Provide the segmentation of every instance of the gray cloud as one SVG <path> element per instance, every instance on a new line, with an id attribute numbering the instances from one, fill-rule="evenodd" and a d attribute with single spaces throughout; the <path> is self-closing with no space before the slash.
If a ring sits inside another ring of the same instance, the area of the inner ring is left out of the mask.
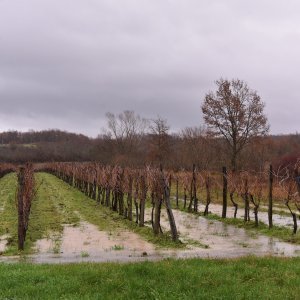
<path id="1" fill-rule="evenodd" d="M 1 0 L 0 5 L 0 130 L 58 128 L 80 132 L 95 136 L 105 124 L 106 111 L 119 112 L 125 109 L 132 109 L 146 117 L 153 118 L 159 114 L 168 120 L 174 130 L 187 126 L 197 125 L 202 122 L 200 108 L 205 93 L 214 89 L 214 81 L 220 77 L 240 78 L 248 82 L 251 88 L 256 89 L 266 103 L 266 110 L 274 133 L 296 132 L 300 125 L 298 114 L 299 105 L 300 22 L 299 15 L 300 5 L 298 1 L 258 0 L 248 2 L 236 0 L 221 1 L 169 0 L 72 0 L 51 1 L 47 0 Z"/>

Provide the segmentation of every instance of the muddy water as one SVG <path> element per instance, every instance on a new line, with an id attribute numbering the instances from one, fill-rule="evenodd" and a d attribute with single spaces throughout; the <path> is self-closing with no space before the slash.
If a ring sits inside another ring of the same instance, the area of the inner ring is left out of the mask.
<path id="1" fill-rule="evenodd" d="M 57 238 L 50 237 L 38 242 L 37 246 L 39 253 L 26 258 L 27 261 L 35 263 L 65 263 L 88 262 L 135 262 L 149 260 L 160 260 L 166 258 L 232 258 L 250 255 L 263 256 L 267 255 L 280 256 L 300 256 L 300 245 L 295 245 L 282 242 L 275 239 L 248 232 L 243 229 L 224 224 L 218 221 L 210 220 L 197 216 L 176 210 L 174 210 L 174 215 L 179 232 L 181 240 L 191 242 L 189 249 L 184 249 L 164 250 L 157 249 L 151 244 L 145 241 L 137 234 L 127 231 L 118 232 L 112 233 L 98 230 L 96 226 L 83 221 L 76 227 L 70 225 L 65 227 L 63 234 L 60 238 L 60 248 L 57 248 Z M 161 222 L 164 231 L 169 229 L 166 212 L 162 210 L 162 215 Z M 19 261 L 19 258 L 0 258 L 0 261 Z M 151 211 L 149 208 L 146 212 L 146 218 L 149 222 Z M 200 247 L 196 242 L 206 245 L 208 248 Z M 54 248 L 61 249 L 55 253 Z"/>
<path id="2" fill-rule="evenodd" d="M 0 236 L 0 253 L 5 251 L 6 250 L 7 240 L 9 237 L 9 235 L 2 235 L 4 236 Z"/>
<path id="3" fill-rule="evenodd" d="M 300 256 L 300 245 L 295 245 L 279 241 L 279 240 L 249 232 L 241 228 L 225 224 L 221 222 L 208 220 L 204 218 L 176 210 L 173 211 L 177 227 L 183 239 L 191 239 L 209 246 L 209 249 L 201 249 L 197 250 L 200 254 L 205 254 L 209 257 L 234 257 L 248 255 L 265 255 L 288 256 Z M 166 212 L 162 212 L 162 225 L 165 229 L 169 229 Z M 147 214 L 149 218 L 149 212 Z"/>
<path id="4" fill-rule="evenodd" d="M 293 227 L 293 222 L 291 217 L 283 215 L 275 214 L 273 214 L 273 224 L 279 226 Z M 217 204 L 210 204 L 209 209 L 210 212 L 214 214 L 221 215 L 222 213 L 222 206 Z M 268 213 L 266 212 L 260 212 L 259 210 L 258 215 L 259 221 L 264 222 L 262 223 L 268 224 Z M 234 207 L 230 206 L 228 206 L 227 211 L 227 216 L 233 218 L 234 216 Z M 244 210 L 243 208 L 239 208 L 237 214 L 237 218 L 244 218 Z M 253 221 L 254 219 L 254 214 L 252 209 L 250 213 L 250 217 Z M 204 210 L 204 206 L 199 208 Z"/>
<path id="5" fill-rule="evenodd" d="M 97 262 L 114 261 L 133 261 L 144 260 L 147 256 L 155 251 L 155 247 L 151 244 L 145 241 L 138 235 L 129 231 L 116 232 L 112 233 L 111 232 L 101 231 L 94 225 L 82 220 L 78 226 L 66 225 L 64 228 L 63 235 L 61 236 L 60 249 L 56 255 L 54 250 L 55 244 L 51 238 L 38 241 L 37 246 L 39 253 L 27 258 L 31 261 L 41 263 L 51 263 L 84 262 L 93 261 Z"/>
<path id="6" fill-rule="evenodd" d="M 155 249 L 152 244 L 145 242 L 136 234 L 126 231 L 116 234 L 100 231 L 93 225 L 86 222 L 81 222 L 79 227 L 66 226 L 63 234 L 61 248 L 61 253 L 57 254 L 42 253 L 28 258 L 30 261 L 38 263 L 59 263 L 82 262 L 105 262 L 109 261 L 124 262 L 134 262 L 148 260 L 160 260 L 168 257 L 175 258 L 232 258 L 250 255 L 263 256 L 267 255 L 280 256 L 300 256 L 300 245 L 294 245 L 282 242 L 275 239 L 247 232 L 243 229 L 221 223 L 221 222 L 208 220 L 204 218 L 179 211 L 174 211 L 175 220 L 182 240 L 189 241 L 193 240 L 209 247 L 208 249 L 198 246 L 197 243 L 192 243 L 190 249 L 186 250 L 174 249 L 176 250 L 163 250 Z M 168 222 L 166 212 L 163 210 L 161 222 L 164 230 L 168 230 Z M 146 219 L 149 220 L 151 211 L 147 209 L 146 214 Z"/>
<path id="7" fill-rule="evenodd" d="M 85 222 L 81 222 L 79 227 L 67 226 L 65 227 L 61 246 L 61 253 L 68 256 L 71 255 L 78 255 L 82 254 L 95 255 L 100 252 L 106 252 L 114 250 L 115 251 L 119 251 L 123 250 L 130 251 L 139 251 L 141 252 L 146 251 L 150 251 L 154 249 L 153 245 L 144 241 L 136 234 L 128 231 L 124 231 L 118 234 L 116 233 L 114 234 L 103 231 L 99 231 L 95 225 Z"/>

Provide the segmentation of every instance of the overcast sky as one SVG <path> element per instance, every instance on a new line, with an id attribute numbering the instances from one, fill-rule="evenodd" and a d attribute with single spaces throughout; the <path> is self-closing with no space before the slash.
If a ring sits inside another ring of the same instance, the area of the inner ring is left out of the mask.
<path id="1" fill-rule="evenodd" d="M 158 115 L 166 118 L 174 131 L 187 126 L 196 126 L 202 123 L 201 104 L 206 93 L 215 88 L 214 81 L 220 78 L 238 78 L 246 81 L 252 89 L 256 90 L 266 104 L 266 110 L 271 126 L 272 133 L 295 133 L 300 127 L 300 1 L 256 0 L 248 1 L 232 0 L 0 0 L 0 131 L 11 129 L 19 130 L 57 128 L 96 136 L 105 125 L 105 112 L 117 113 L 127 109 L 135 111 L 144 117 L 154 118 Z"/>

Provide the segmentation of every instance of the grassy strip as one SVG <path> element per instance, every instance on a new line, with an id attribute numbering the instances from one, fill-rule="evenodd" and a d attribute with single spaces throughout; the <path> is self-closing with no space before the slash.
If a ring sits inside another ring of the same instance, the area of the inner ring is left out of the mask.
<path id="1" fill-rule="evenodd" d="M 65 210 L 57 191 L 49 188 L 39 175 L 35 175 L 36 183 L 36 196 L 33 200 L 31 210 L 29 225 L 26 240 L 24 253 L 31 253 L 34 251 L 33 247 L 36 241 L 45 238 L 53 239 L 56 249 L 58 252 L 61 237 L 63 230 L 63 224 L 79 224 L 79 217 L 74 214 L 73 212 Z"/>
<path id="2" fill-rule="evenodd" d="M 17 178 L 15 172 L 7 175 L 0 180 L 0 207 L 2 208 L 0 214 L 0 235 L 8 235 L 8 252 L 12 249 L 16 249 L 17 245 L 18 237 L 17 229 L 18 223 L 18 218 L 16 206 Z"/>
<path id="3" fill-rule="evenodd" d="M 107 208 L 97 204 L 97 203 L 76 189 L 70 186 L 61 180 L 52 175 L 44 173 L 40 173 L 36 176 L 43 181 L 49 191 L 54 191 L 59 199 L 63 199 L 61 201 L 67 211 L 76 211 L 85 220 L 93 224 L 97 225 L 99 229 L 111 232 L 111 234 L 117 234 L 125 229 L 130 230 L 142 236 L 146 240 L 154 244 L 159 247 L 170 248 L 183 248 L 187 246 L 181 242 L 175 243 L 173 242 L 169 234 L 165 234 L 157 236 L 154 236 L 151 228 L 147 227 L 140 227 L 135 223 L 128 220 Z"/>
<path id="4" fill-rule="evenodd" d="M 59 234 L 61 234 L 63 229 L 62 223 L 70 223 L 70 221 L 78 221 L 79 218 L 63 210 L 59 205 L 59 200 L 55 194 L 38 178 L 36 178 L 36 195 L 32 202 L 28 231 L 27 232 L 25 244 L 25 248 L 22 254 L 34 253 L 34 245 L 37 240 L 47 237 L 54 232 L 58 234 L 57 238 L 59 239 Z M 1 198 L 4 201 L 4 210 L 1 215 L 0 222 L 0 230 L 1 234 L 8 233 L 10 236 L 8 240 L 8 246 L 4 254 L 5 255 L 16 255 L 20 254 L 17 245 L 18 241 L 17 228 L 18 220 L 15 200 L 16 188 L 16 174 L 9 174 L 0 182 Z"/>
<path id="5" fill-rule="evenodd" d="M 0 264 L 0 299 L 7 299 L 256 299 L 298 299 L 300 292 L 300 259 L 254 258 L 250 257 L 236 260 L 168 260 L 153 263 L 148 262 L 133 264 L 88 264 L 54 265 L 6 264 Z"/>

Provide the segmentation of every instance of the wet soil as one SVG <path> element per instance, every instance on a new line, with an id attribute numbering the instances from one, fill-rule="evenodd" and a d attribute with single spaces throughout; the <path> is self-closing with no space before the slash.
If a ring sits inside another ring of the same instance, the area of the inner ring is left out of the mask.
<path id="1" fill-rule="evenodd" d="M 287 216 L 285 215 L 273 214 L 273 224 L 277 226 L 283 226 L 292 228 L 293 226 L 293 222 L 292 217 Z M 222 205 L 214 204 L 210 204 L 209 209 L 210 212 L 214 214 L 221 215 L 222 213 Z M 262 223 L 268 224 L 268 213 L 266 212 L 259 211 L 258 214 L 259 221 L 264 222 Z M 230 206 L 228 206 L 227 211 L 227 216 L 231 218 L 235 217 L 234 216 L 234 207 Z M 237 212 L 237 218 L 243 219 L 244 217 L 244 210 L 243 208 L 239 208 Z M 250 213 L 250 217 L 253 221 L 254 219 L 254 214 L 252 209 Z M 204 206 L 203 209 L 204 211 Z"/>
<path id="2" fill-rule="evenodd" d="M 26 257 L 26 260 L 35 263 L 64 263 L 87 262 L 135 262 L 147 260 L 158 260 L 166 258 L 233 258 L 251 255 L 262 256 L 300 256 L 300 245 L 295 245 L 283 242 L 276 239 L 249 232 L 243 229 L 214 220 L 208 220 L 202 217 L 175 210 L 174 211 L 177 227 L 180 233 L 180 237 L 183 241 L 191 243 L 189 249 L 157 249 L 151 244 L 145 241 L 137 234 L 127 231 L 120 231 L 116 233 L 101 231 L 94 225 L 81 220 L 79 226 L 66 225 L 61 239 L 59 252 L 55 254 L 55 243 L 45 240 L 39 241 L 39 254 Z M 167 215 L 163 209 L 161 222 L 163 230 L 169 230 Z M 151 211 L 149 208 L 146 212 L 146 219 L 149 221 Z M 18 261 L 18 258 L 11 258 L 10 261 Z M 207 245 L 207 248 L 199 245 Z"/>

